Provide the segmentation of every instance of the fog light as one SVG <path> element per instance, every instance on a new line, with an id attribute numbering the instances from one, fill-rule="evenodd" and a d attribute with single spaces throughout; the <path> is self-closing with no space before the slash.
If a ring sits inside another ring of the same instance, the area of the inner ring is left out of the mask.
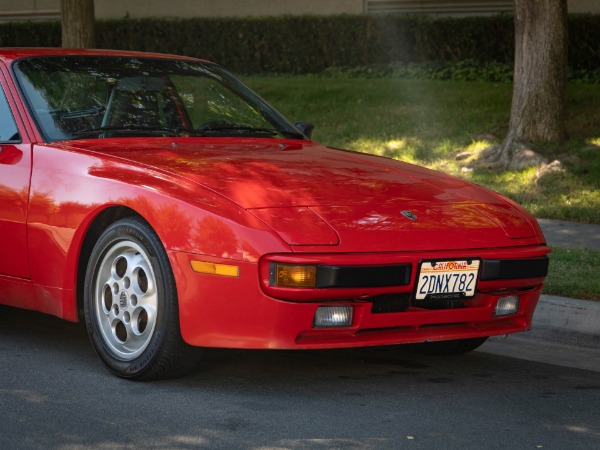
<path id="1" fill-rule="evenodd" d="M 514 314 L 518 311 L 519 307 L 519 296 L 508 296 L 499 298 L 496 307 L 494 311 L 494 316 L 502 316 L 507 315 Z"/>
<path id="2" fill-rule="evenodd" d="M 331 327 L 349 327 L 352 323 L 352 306 L 322 306 L 317 309 L 314 320 L 314 328 Z"/>

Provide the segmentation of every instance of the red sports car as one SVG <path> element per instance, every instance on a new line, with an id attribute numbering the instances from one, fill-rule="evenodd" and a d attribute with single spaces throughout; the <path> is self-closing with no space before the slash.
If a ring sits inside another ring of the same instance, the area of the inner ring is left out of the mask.
<path id="1" fill-rule="evenodd" d="M 467 352 L 479 346 L 487 337 L 528 330 L 547 273 L 549 249 L 535 219 L 510 200 L 462 180 L 399 161 L 327 147 L 311 140 L 309 123 L 292 124 L 220 66 L 194 58 L 127 52 L 43 49 L 0 49 L 0 200 L 0 303 L 52 314 L 70 321 L 84 320 L 95 350 L 111 372 L 127 379 L 156 379 L 181 374 L 196 364 L 200 347 L 260 349 L 323 349 L 410 343 L 418 350 L 441 353 Z"/>

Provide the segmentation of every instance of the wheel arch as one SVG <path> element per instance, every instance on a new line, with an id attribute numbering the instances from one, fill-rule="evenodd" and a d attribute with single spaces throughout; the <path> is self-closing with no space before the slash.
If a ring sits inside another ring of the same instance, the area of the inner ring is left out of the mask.
<path id="1" fill-rule="evenodd" d="M 83 320 L 84 283 L 87 268 L 92 251 L 98 239 L 109 226 L 119 220 L 129 217 L 138 217 L 145 220 L 143 216 L 136 211 L 128 207 L 120 205 L 115 205 L 102 210 L 92 221 L 89 226 L 82 241 L 79 254 L 77 266 L 76 289 L 76 302 L 77 314 L 80 321 Z"/>

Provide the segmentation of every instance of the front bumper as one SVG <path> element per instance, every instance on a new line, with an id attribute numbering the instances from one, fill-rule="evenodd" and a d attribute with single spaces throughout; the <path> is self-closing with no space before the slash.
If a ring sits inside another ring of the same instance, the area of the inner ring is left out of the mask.
<path id="1" fill-rule="evenodd" d="M 176 278 L 179 300 L 181 333 L 186 342 L 194 346 L 257 349 L 319 349 L 385 345 L 469 338 L 508 334 L 530 329 L 532 317 L 541 293 L 544 277 L 509 279 L 479 280 L 476 295 L 456 308 L 427 309 L 414 300 L 404 311 L 376 307 L 377 299 L 391 295 L 412 296 L 418 264 L 421 260 L 441 258 L 457 258 L 456 253 L 430 252 L 426 254 L 312 255 L 269 255 L 256 263 L 232 261 L 172 251 L 170 256 Z M 409 283 L 402 286 L 292 290 L 289 294 L 269 291 L 264 266 L 273 259 L 294 261 L 320 261 L 327 263 L 362 265 L 409 264 L 413 266 Z M 317 307 L 328 305 L 351 306 L 353 310 L 352 325 L 344 328 L 315 328 L 313 324 Z M 542 257 L 550 251 L 545 245 L 515 249 L 479 251 L 474 255 L 484 260 L 525 259 Z M 219 264 L 236 264 L 239 268 L 239 277 L 230 277 L 194 273 L 191 269 L 191 261 L 198 259 Z M 517 313 L 507 316 L 495 317 L 494 312 L 498 299 L 509 295 L 518 295 L 520 300 Z"/>

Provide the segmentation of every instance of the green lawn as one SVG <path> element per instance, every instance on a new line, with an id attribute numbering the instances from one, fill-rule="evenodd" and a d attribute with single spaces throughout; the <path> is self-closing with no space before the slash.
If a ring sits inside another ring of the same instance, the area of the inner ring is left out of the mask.
<path id="1" fill-rule="evenodd" d="M 536 149 L 550 160 L 559 159 L 566 168 L 565 172 L 552 174 L 537 180 L 535 169 L 512 172 L 463 172 L 455 157 L 460 152 L 481 149 L 492 143 L 499 143 L 506 133 L 509 118 L 512 84 L 500 83 L 401 80 L 388 78 L 368 79 L 338 77 L 337 78 L 306 77 L 252 77 L 245 80 L 290 119 L 310 121 L 316 125 L 315 139 L 325 144 L 391 157 L 445 171 L 470 180 L 504 194 L 520 203 L 538 217 L 600 224 L 600 86 L 577 84 L 569 87 L 567 130 L 570 138 L 562 145 L 545 145 Z"/>
<path id="2" fill-rule="evenodd" d="M 249 77 L 246 82 L 293 121 L 312 121 L 316 126 L 314 138 L 324 144 L 387 156 L 441 170 L 470 180 L 504 194 L 521 204 L 538 217 L 600 224 L 600 86 L 576 84 L 569 87 L 567 129 L 570 138 L 564 144 L 539 146 L 535 149 L 551 160 L 559 158 L 567 170 L 536 179 L 536 169 L 510 172 L 464 172 L 454 157 L 461 152 L 481 149 L 492 143 L 499 143 L 506 133 L 509 120 L 512 84 L 502 83 L 402 80 L 389 78 L 369 79 L 342 77 L 327 78 L 306 76 L 302 77 Z M 555 248 L 551 260 L 551 269 L 545 289 L 546 293 L 568 297 L 600 300 L 600 252 Z"/>
<path id="3" fill-rule="evenodd" d="M 554 247 L 550 256 L 550 268 L 548 277 L 544 287 L 544 293 L 574 298 L 600 300 L 600 277 L 597 275 L 600 268 L 600 251 L 576 249 L 570 249 Z"/>

